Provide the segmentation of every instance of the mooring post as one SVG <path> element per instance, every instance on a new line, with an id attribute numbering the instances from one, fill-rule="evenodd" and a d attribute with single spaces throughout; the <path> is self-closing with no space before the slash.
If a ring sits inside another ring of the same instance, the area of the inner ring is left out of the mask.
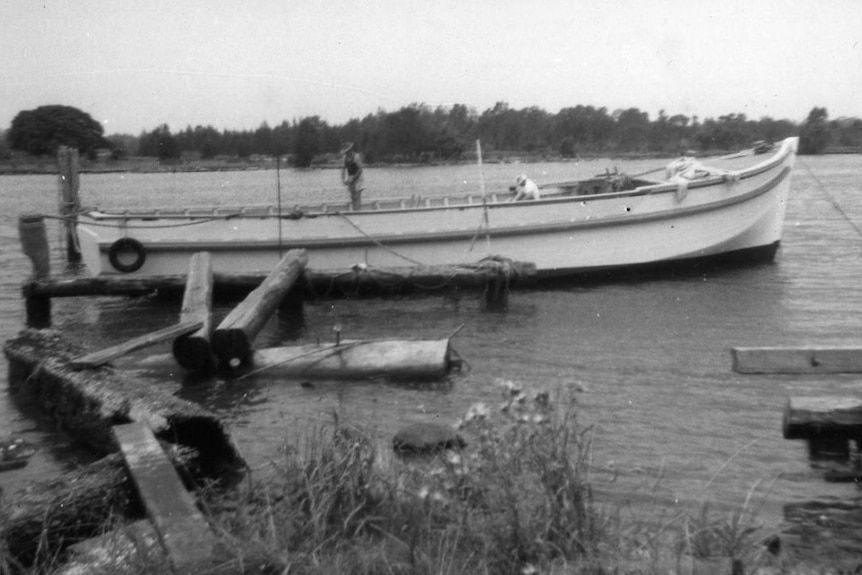
<path id="1" fill-rule="evenodd" d="M 181 311 L 181 321 L 204 321 L 203 326 L 196 332 L 178 337 L 174 340 L 172 348 L 173 354 L 178 363 L 186 369 L 198 372 L 207 372 L 215 366 L 215 360 L 210 343 L 212 328 L 213 276 L 210 252 L 197 252 L 191 256 L 190 263 Z"/>
<path id="2" fill-rule="evenodd" d="M 59 146 L 58 151 L 58 171 L 60 195 L 60 215 L 65 219 L 67 247 L 67 262 L 76 263 L 81 261 L 81 252 L 76 230 L 77 214 L 80 209 L 79 186 L 79 155 L 77 149 L 64 146 Z"/>
<path id="3" fill-rule="evenodd" d="M 40 214 L 24 214 L 19 217 L 19 235 L 24 254 L 31 260 L 32 268 L 30 283 L 46 279 L 50 276 L 50 250 L 44 217 Z M 51 301 L 49 297 L 34 296 L 25 284 L 24 291 L 27 322 L 28 327 L 40 328 L 49 327 L 51 323 Z"/>
<path id="4" fill-rule="evenodd" d="M 509 284 L 512 271 L 510 266 L 505 262 L 496 262 L 493 268 L 493 271 L 488 274 L 483 297 L 483 309 L 486 311 L 506 311 L 508 308 Z"/>

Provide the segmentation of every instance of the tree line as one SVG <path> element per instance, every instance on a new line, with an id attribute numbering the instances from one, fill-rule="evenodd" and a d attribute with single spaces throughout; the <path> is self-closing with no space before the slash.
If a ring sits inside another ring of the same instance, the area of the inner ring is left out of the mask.
<path id="1" fill-rule="evenodd" d="M 748 147 L 755 141 L 776 141 L 791 135 L 800 135 L 800 154 L 820 153 L 834 147 L 862 150 L 862 120 L 854 118 L 829 119 L 826 108 L 814 107 L 802 124 L 765 117 L 754 121 L 741 114 L 731 114 L 700 120 L 697 116 L 669 115 L 662 110 L 654 120 L 636 107 L 609 112 L 607 108 L 581 105 L 565 108 L 554 114 L 537 107 L 515 109 L 502 101 L 481 113 L 460 103 L 446 108 L 413 103 L 394 112 L 381 111 L 338 125 L 331 125 L 317 115 L 270 126 L 265 122 L 252 131 L 219 130 L 211 126 L 189 126 L 175 133 L 166 123 L 137 135 L 115 135 L 104 137 L 101 126 L 78 109 L 62 106 L 47 106 L 18 114 L 6 136 L 11 147 L 37 154 L 48 153 L 59 144 L 72 145 L 89 154 L 107 147 L 116 158 L 127 155 L 156 157 L 165 162 L 184 158 L 214 158 L 287 157 L 296 167 L 306 167 L 338 151 L 342 142 L 353 141 L 367 162 L 447 162 L 463 160 L 474 150 L 474 142 L 480 139 L 485 155 L 513 152 L 548 158 L 569 158 L 585 155 L 644 154 L 675 155 L 684 153 L 733 150 Z M 74 141 L 75 125 L 82 131 L 79 140 Z"/>

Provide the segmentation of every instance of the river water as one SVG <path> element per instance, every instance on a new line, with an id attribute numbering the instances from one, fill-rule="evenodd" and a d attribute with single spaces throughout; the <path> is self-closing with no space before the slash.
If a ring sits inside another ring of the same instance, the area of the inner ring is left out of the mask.
<path id="1" fill-rule="evenodd" d="M 759 519 L 766 525 L 780 524 L 784 505 L 809 501 L 849 501 L 860 497 L 855 485 L 825 482 L 809 465 L 805 443 L 782 439 L 781 412 L 790 395 L 858 395 L 859 376 L 753 376 L 733 373 L 730 350 L 734 346 L 826 344 L 862 345 L 860 233 L 854 225 L 862 227 L 862 163 L 857 155 L 800 158 L 795 171 L 781 248 L 774 263 L 702 275 L 512 292 L 507 313 L 482 313 L 476 294 L 307 303 L 305 332 L 297 336 L 289 327 L 271 321 L 255 343 L 262 347 L 333 339 L 332 326 L 340 324 L 344 338 L 446 337 L 463 325 L 453 343 L 471 368 L 439 383 L 322 381 L 310 386 L 260 375 L 241 381 L 209 381 L 193 387 L 179 385 L 183 374 L 165 371 L 161 383 L 223 415 L 249 463 L 264 467 L 285 440 L 301 439 L 309 427 L 338 418 L 373 431 L 384 441 L 405 424 L 420 421 L 456 422 L 473 402 L 499 404 L 498 378 L 510 379 L 535 389 L 576 390 L 582 424 L 592 426 L 594 478 L 598 490 L 619 501 L 631 500 L 634 507 L 656 503 L 667 508 L 696 506 L 706 501 L 725 509 L 740 506 L 751 492 L 763 506 Z M 81 201 L 90 207 L 273 203 L 280 192 L 284 204 L 344 198 L 336 171 L 259 171 L 153 174 L 81 174 Z M 483 182 L 489 190 L 506 188 L 522 170 L 540 182 L 596 174 L 613 164 L 592 160 L 578 163 L 397 168 L 370 168 L 366 175 L 366 198 L 479 190 Z M 24 327 L 24 306 L 19 291 L 31 268 L 19 247 L 17 219 L 22 212 L 57 213 L 57 182 L 55 176 L 3 176 L 0 181 L 0 336 L 4 341 Z M 54 325 L 93 350 L 172 324 L 178 316 L 179 302 L 118 298 L 79 298 L 53 301 Z M 74 447 L 43 415 L 14 401 L 7 391 L 7 360 L 0 356 L 0 439 L 14 433 L 38 445 L 39 451 L 25 468 L 0 474 L 0 484 L 9 492 L 68 468 L 78 460 Z M 52 221 L 49 228 L 55 271 L 64 267 L 59 230 Z M 657 165 L 618 161 L 617 168 L 633 174 Z M 166 346 L 139 352 L 138 357 L 169 351 Z M 216 321 L 230 310 L 219 306 Z"/>

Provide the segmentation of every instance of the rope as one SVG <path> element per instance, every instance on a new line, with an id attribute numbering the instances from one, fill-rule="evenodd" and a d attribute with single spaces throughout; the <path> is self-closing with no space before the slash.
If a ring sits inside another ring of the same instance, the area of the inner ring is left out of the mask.
<path id="1" fill-rule="evenodd" d="M 848 215 L 841 207 L 838 203 L 829 193 L 827 189 L 806 163 L 802 159 L 801 157 L 797 157 L 800 163 L 804 166 L 808 173 L 816 182 L 820 190 L 826 197 L 835 210 L 847 221 L 860 237 L 862 237 L 862 230 Z"/>
<path id="2" fill-rule="evenodd" d="M 421 267 L 429 267 L 423 263 L 408 257 L 390 248 L 358 227 L 355 223 L 342 212 L 335 212 L 357 231 L 372 242 L 379 247 L 404 260 Z"/>

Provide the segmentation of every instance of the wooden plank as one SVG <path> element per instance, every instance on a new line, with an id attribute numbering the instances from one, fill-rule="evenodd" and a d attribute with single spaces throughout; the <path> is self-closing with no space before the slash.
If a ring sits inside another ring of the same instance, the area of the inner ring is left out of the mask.
<path id="1" fill-rule="evenodd" d="M 183 368 L 193 371 L 204 372 L 214 367 L 214 358 L 210 343 L 212 327 L 213 276 L 210 252 L 199 252 L 192 255 L 181 310 L 180 322 L 203 321 L 202 327 L 193 333 L 179 336 L 174 340 L 172 349 L 174 357 Z"/>
<path id="2" fill-rule="evenodd" d="M 857 440 L 862 439 L 862 398 L 834 397 L 789 398 L 783 416 L 783 434 L 785 439 L 809 439 L 823 437 L 844 438 Z"/>
<path id="3" fill-rule="evenodd" d="M 125 342 L 121 344 L 102 350 L 81 356 L 71 361 L 69 365 L 74 369 L 94 368 L 105 364 L 114 359 L 131 352 L 140 349 L 198 330 L 203 326 L 203 321 L 198 320 L 179 323 L 168 327 Z"/>
<path id="4" fill-rule="evenodd" d="M 214 534 L 202 514 L 197 508 L 192 497 L 185 489 L 171 463 L 148 426 L 139 422 L 114 427 L 114 433 L 126 461 L 129 472 L 149 517 L 153 524 L 175 570 L 186 572 L 192 567 L 204 564 L 213 557 L 217 542 Z"/>
<path id="5" fill-rule="evenodd" d="M 862 346 L 807 346 L 803 347 L 732 347 L 733 369 L 739 373 L 817 374 L 822 373 L 862 373 Z"/>

